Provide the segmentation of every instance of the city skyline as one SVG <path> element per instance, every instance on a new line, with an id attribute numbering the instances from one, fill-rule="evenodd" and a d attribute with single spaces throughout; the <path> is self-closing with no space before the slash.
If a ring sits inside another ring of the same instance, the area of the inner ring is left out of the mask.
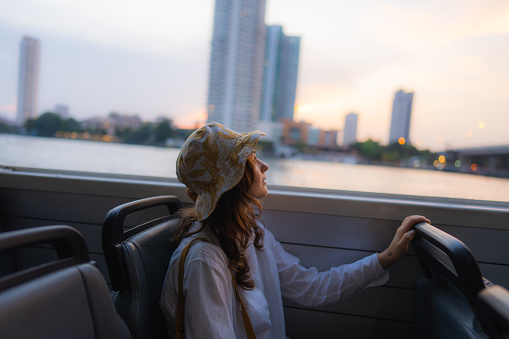
<path id="1" fill-rule="evenodd" d="M 393 95 L 399 89 L 416 93 L 410 138 L 418 148 L 438 149 L 509 144 L 509 136 L 507 132 L 509 100 L 506 89 L 509 76 L 509 5 L 502 1 L 452 1 L 445 4 L 420 2 L 372 1 L 345 4 L 334 1 L 305 1 L 267 0 L 266 24 L 284 26 L 286 34 L 302 36 L 295 119 L 308 121 L 317 127 L 343 129 L 343 116 L 350 111 L 359 112 L 358 141 L 371 139 L 387 144 Z M 67 105 L 71 116 L 80 119 L 116 112 L 138 114 L 147 120 L 163 115 L 183 125 L 204 119 L 207 99 L 208 63 L 212 33 L 213 2 L 192 0 L 178 5 L 152 0 L 142 7 L 135 2 L 123 2 L 121 14 L 115 1 L 92 1 L 86 4 L 48 0 L 43 3 L 21 0 L 4 4 L 0 17 L 0 116 L 15 117 L 19 41 L 25 35 L 35 36 L 42 43 L 39 112 L 51 110 L 58 104 Z"/>

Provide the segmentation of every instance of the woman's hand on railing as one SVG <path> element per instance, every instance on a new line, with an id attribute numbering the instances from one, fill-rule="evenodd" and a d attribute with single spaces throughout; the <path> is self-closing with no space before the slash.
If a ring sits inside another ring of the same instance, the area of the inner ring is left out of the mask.
<path id="1" fill-rule="evenodd" d="M 395 235 L 391 243 L 388 248 L 384 251 L 378 254 L 378 259 L 382 267 L 386 269 L 396 262 L 400 260 L 404 256 L 408 250 L 408 246 L 410 242 L 415 236 L 415 231 L 410 229 L 416 224 L 421 222 L 425 222 L 430 223 L 430 220 L 423 216 L 417 215 L 412 215 L 404 219 L 401 225 L 397 230 Z"/>

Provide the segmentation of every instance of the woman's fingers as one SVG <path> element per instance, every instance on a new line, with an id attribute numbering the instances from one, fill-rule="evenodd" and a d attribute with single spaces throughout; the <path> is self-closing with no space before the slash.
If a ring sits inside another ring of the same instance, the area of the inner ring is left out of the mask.
<path id="1" fill-rule="evenodd" d="M 405 233 L 411 229 L 414 225 L 421 222 L 425 222 L 430 223 L 429 219 L 423 216 L 419 215 L 413 215 L 406 218 L 405 218 L 400 227 L 398 230 L 399 231 L 403 233 Z"/>
<path id="2" fill-rule="evenodd" d="M 399 245 L 402 247 L 403 247 L 405 254 L 406 252 L 409 244 L 411 240 L 415 237 L 416 233 L 414 230 L 411 230 L 404 234 L 398 244 Z"/>
<path id="3" fill-rule="evenodd" d="M 402 223 L 398 228 L 394 237 L 391 243 L 387 249 L 383 252 L 378 255 L 379 260 L 383 268 L 387 268 L 395 262 L 401 259 L 405 254 L 408 250 L 409 242 L 415 237 L 416 233 L 415 231 L 411 229 L 414 225 L 421 222 L 425 222 L 430 223 L 430 220 L 423 216 L 417 215 L 412 215 L 405 218 Z"/>
<path id="4" fill-rule="evenodd" d="M 399 247 L 399 251 L 404 251 L 403 255 L 407 251 L 409 242 L 415 237 L 415 231 L 410 229 L 416 224 L 422 222 L 430 222 L 430 220 L 423 216 L 417 215 L 412 215 L 405 218 L 401 225 L 398 229 L 395 236 L 394 240 L 394 244 Z"/>
<path id="5" fill-rule="evenodd" d="M 414 225 L 421 222 L 425 222 L 429 223 L 431 221 L 424 216 L 416 215 L 412 215 L 405 218 L 402 224 L 398 229 L 396 237 L 400 236 L 399 239 L 395 239 L 398 244 L 404 239 L 404 248 L 408 248 L 409 243 L 415 236 L 415 231 L 411 229 Z"/>

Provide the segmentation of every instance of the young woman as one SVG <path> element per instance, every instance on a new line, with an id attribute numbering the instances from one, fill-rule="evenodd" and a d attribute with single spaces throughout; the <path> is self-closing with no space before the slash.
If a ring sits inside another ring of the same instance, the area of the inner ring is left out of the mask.
<path id="1" fill-rule="evenodd" d="M 182 216 L 176 237 L 181 243 L 171 258 L 162 292 L 160 303 L 171 335 L 176 333 L 178 294 L 179 266 L 182 252 L 192 240 L 199 237 L 205 241 L 196 241 L 188 248 L 183 263 L 184 324 L 186 338 L 246 338 L 250 323 L 257 338 L 286 338 L 285 333 L 282 297 L 304 305 L 315 306 L 331 303 L 354 295 L 366 287 L 380 285 L 388 280 L 387 268 L 403 257 L 414 234 L 410 229 L 415 223 L 430 221 L 422 216 L 407 217 L 397 231 L 391 244 L 384 252 L 371 255 L 354 263 L 319 272 L 314 268 L 303 268 L 297 258 L 285 251 L 269 230 L 258 221 L 262 208 L 259 200 L 267 196 L 266 175 L 269 166 L 256 157 L 255 147 L 262 132 L 237 133 L 217 123 L 210 123 L 191 134 L 184 145 L 177 160 L 177 175 L 179 180 L 187 186 L 187 193 L 195 203 L 195 207 L 181 212 Z M 242 307 L 248 314 L 242 315 Z"/>

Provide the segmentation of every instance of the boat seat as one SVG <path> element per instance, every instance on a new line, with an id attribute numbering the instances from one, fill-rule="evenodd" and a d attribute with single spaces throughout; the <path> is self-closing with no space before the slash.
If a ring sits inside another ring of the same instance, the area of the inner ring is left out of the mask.
<path id="1" fill-rule="evenodd" d="M 509 338 L 509 291 L 501 286 L 496 285 L 489 287 L 482 290 L 477 297 L 479 313 L 480 312 L 487 323 L 486 328 L 491 337 L 499 339 L 504 338 Z"/>
<path id="2" fill-rule="evenodd" d="M 414 226 L 416 235 L 412 242 L 413 247 L 426 277 L 417 280 L 415 293 L 416 299 L 417 338 L 489 338 L 483 329 L 484 321 L 477 311 L 477 296 L 485 287 L 485 281 L 482 276 L 478 265 L 471 251 L 458 239 L 426 223 L 421 223 Z"/>
<path id="3" fill-rule="evenodd" d="M 131 332 L 133 338 L 168 338 L 167 329 L 163 313 L 158 306 L 164 280 L 171 257 L 178 244 L 170 241 L 176 228 L 179 219 L 174 213 L 182 207 L 180 200 L 174 196 L 159 196 L 130 202 L 119 206 L 108 212 L 103 225 L 102 243 L 112 287 L 112 295 L 117 311 L 125 321 Z M 159 206 L 166 206 L 168 211 L 161 217 L 154 218 L 126 230 L 126 216 Z"/>
<path id="4" fill-rule="evenodd" d="M 30 247 L 46 245 L 47 251 L 56 252 L 55 260 L 20 269 L 14 269 L 0 277 L 0 337 L 4 339 L 35 338 L 131 338 L 128 327 L 116 312 L 105 279 L 89 256 L 87 247 L 83 238 L 79 232 L 68 226 L 45 226 L 0 233 L 0 254 L 14 253 Z"/>

